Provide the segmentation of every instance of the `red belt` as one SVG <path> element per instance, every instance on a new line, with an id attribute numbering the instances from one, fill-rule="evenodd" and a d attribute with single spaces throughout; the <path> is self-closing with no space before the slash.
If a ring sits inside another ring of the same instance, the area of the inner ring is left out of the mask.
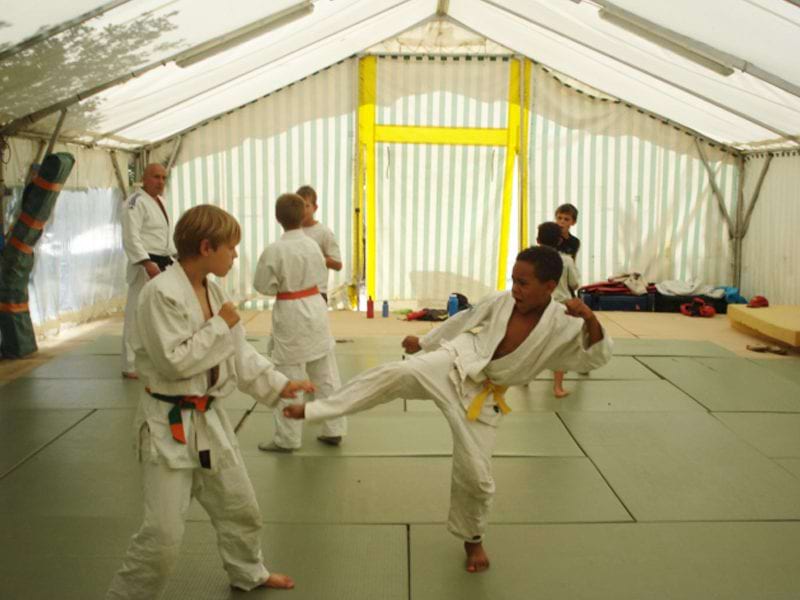
<path id="1" fill-rule="evenodd" d="M 299 291 L 293 292 L 281 292 L 276 295 L 276 300 L 293 300 L 321 294 L 317 286 L 314 287 Z"/>

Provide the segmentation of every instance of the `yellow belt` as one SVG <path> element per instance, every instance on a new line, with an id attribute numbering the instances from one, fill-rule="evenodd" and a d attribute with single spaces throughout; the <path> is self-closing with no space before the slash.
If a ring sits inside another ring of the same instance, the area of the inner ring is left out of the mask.
<path id="1" fill-rule="evenodd" d="M 488 379 L 483 382 L 483 389 L 475 396 L 471 402 L 467 412 L 467 416 L 468 420 L 472 421 L 476 420 L 480 413 L 484 404 L 490 393 L 493 395 L 495 402 L 503 414 L 507 414 L 512 411 L 508 406 L 505 401 L 504 395 L 508 387 L 495 384 Z"/>

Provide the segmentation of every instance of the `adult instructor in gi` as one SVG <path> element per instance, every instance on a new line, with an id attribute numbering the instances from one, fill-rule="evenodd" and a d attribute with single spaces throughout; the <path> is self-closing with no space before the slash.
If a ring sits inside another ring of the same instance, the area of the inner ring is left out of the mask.
<path id="1" fill-rule="evenodd" d="M 142 189 L 132 194 L 125 202 L 121 217 L 124 250 L 128 259 L 126 277 L 128 288 L 122 343 L 122 377 L 134 379 L 138 378 L 135 368 L 135 355 L 130 343 L 130 338 L 135 327 L 135 315 L 139 293 L 146 282 L 155 277 L 172 264 L 172 259 L 177 253 L 173 242 L 170 221 L 164 205 L 163 195 L 167 177 L 165 168 L 158 163 L 148 164 L 144 171 Z"/>

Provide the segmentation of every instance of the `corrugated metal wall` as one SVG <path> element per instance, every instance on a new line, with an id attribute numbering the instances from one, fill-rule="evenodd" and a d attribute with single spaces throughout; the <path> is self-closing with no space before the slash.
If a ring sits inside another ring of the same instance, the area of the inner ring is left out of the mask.
<path id="1" fill-rule="evenodd" d="M 578 261 L 583 283 L 595 282 L 623 272 L 639 271 L 652 281 L 698 279 L 707 284 L 720 285 L 731 282 L 732 252 L 726 224 L 720 213 L 692 136 L 623 104 L 591 97 L 564 84 L 555 76 L 536 64 L 533 73 L 530 161 L 530 241 L 536 240 L 536 226 L 543 221 L 553 220 L 556 206 L 569 202 L 579 208 L 579 220 L 573 231 L 582 241 Z M 738 194 L 738 168 L 734 157 L 704 143 L 704 152 L 712 165 L 729 212 L 734 215 Z"/>
<path id="2" fill-rule="evenodd" d="M 800 154 L 796 152 L 774 155 L 763 183 L 757 203 L 752 214 L 749 230 L 744 240 L 743 252 L 742 291 L 745 296 L 764 295 L 774 304 L 800 304 L 800 220 Z M 745 162 L 745 177 L 744 192 L 745 206 L 749 206 L 753 193 L 766 158 L 762 155 L 749 157 Z"/>
<path id="3" fill-rule="evenodd" d="M 494 288 L 497 260 L 505 154 L 505 148 L 455 145 L 378 144 L 376 150 L 377 286 L 377 299 L 403 300 L 414 299 L 424 304 L 433 301 L 443 305 L 450 291 L 460 291 L 475 300 Z M 376 121 L 382 125 L 506 128 L 509 69 L 508 60 L 427 59 L 386 59 L 378 60 Z"/>
<path id="4" fill-rule="evenodd" d="M 243 231 L 238 260 L 226 279 L 226 288 L 239 299 L 254 295 L 252 284 L 255 266 L 264 247 L 280 237 L 281 229 L 274 217 L 274 202 L 281 193 L 292 192 L 305 183 L 312 185 L 318 193 L 317 219 L 332 229 L 342 248 L 344 269 L 330 277 L 330 290 L 349 279 L 352 247 L 353 146 L 354 141 L 357 62 L 348 60 L 222 117 L 185 135 L 177 162 L 172 171 L 167 192 L 171 214 L 176 221 L 185 210 L 197 204 L 208 203 L 216 204 L 227 210 L 239 220 Z"/>

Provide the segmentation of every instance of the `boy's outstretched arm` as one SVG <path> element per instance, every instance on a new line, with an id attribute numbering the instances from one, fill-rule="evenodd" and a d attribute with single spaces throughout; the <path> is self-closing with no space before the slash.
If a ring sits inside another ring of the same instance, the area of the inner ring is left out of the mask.
<path id="1" fill-rule="evenodd" d="M 588 334 L 588 347 L 592 346 L 603 339 L 604 336 L 602 327 L 593 311 L 580 299 L 570 299 L 565 302 L 566 313 L 571 316 L 584 319 L 584 328 Z"/>

